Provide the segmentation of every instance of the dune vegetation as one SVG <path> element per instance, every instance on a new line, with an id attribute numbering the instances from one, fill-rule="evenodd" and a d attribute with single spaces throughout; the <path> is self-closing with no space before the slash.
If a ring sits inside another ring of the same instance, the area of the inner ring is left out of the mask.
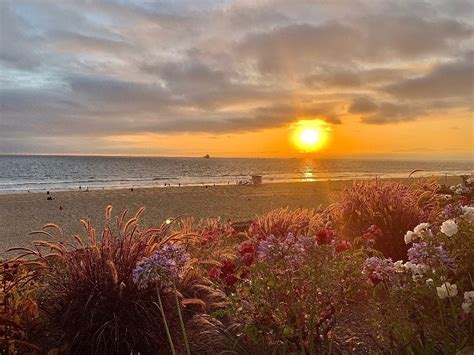
<path id="1" fill-rule="evenodd" d="M 434 182 L 423 182 L 408 186 L 392 182 L 371 181 L 356 183 L 342 192 L 339 201 L 322 211 L 278 209 L 255 219 L 245 231 L 238 233 L 231 223 L 215 220 L 171 219 L 155 228 L 141 229 L 138 222 L 143 209 L 130 216 L 127 210 L 115 216 L 110 205 L 106 211 L 106 223 L 100 231 L 83 219 L 84 234 L 67 239 L 58 225 L 50 224 L 35 232 L 39 239 L 29 248 L 13 248 L 16 257 L 3 263 L 0 270 L 1 302 L 0 338 L 4 353 L 139 354 L 332 354 L 369 353 L 452 354 L 473 349 L 474 275 L 474 219 L 473 190 L 470 183 L 444 191 Z"/>

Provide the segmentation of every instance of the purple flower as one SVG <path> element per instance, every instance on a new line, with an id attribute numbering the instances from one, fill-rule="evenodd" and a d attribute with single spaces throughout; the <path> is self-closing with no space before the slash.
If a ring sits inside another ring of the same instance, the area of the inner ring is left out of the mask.
<path id="1" fill-rule="evenodd" d="M 158 250 L 153 255 L 144 258 L 138 262 L 136 267 L 132 273 L 133 282 L 141 289 L 145 289 L 149 286 L 158 282 L 162 284 L 171 284 L 174 279 L 178 278 L 186 263 L 190 260 L 190 256 L 183 248 L 173 245 L 166 245 Z"/>
<path id="2" fill-rule="evenodd" d="M 442 212 L 443 219 L 449 219 L 457 217 L 461 215 L 462 214 L 462 210 L 460 205 L 456 203 L 452 203 L 445 206 Z"/>
<path id="3" fill-rule="evenodd" d="M 427 265 L 433 268 L 440 265 L 453 269 L 457 268 L 454 261 L 447 253 L 442 246 L 433 246 L 432 244 L 425 242 L 421 242 L 419 243 L 413 243 L 412 247 L 408 250 L 407 254 L 409 261 L 415 264 L 422 264 Z"/>
<path id="4" fill-rule="evenodd" d="M 258 260 L 264 260 L 267 262 L 274 262 L 278 260 L 283 260 L 287 265 L 291 265 L 295 270 L 304 263 L 305 258 L 307 258 L 312 248 L 316 247 L 316 243 L 313 237 L 297 236 L 292 233 L 289 233 L 282 237 L 278 237 L 271 235 L 258 243 L 256 251 Z"/>

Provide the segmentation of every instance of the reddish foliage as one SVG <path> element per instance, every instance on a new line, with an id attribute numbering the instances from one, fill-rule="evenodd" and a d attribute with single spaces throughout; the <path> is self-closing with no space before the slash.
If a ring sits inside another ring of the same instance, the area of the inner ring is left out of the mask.
<path id="1" fill-rule="evenodd" d="M 386 257 L 390 257 L 395 260 L 406 259 L 407 246 L 404 242 L 403 237 L 408 230 L 412 230 L 416 225 L 422 222 L 433 222 L 441 210 L 439 197 L 436 193 L 438 186 L 435 182 L 422 183 L 415 183 L 409 186 L 393 182 L 381 182 L 376 180 L 355 182 L 353 186 L 343 191 L 339 201 L 328 208 L 327 211 L 331 216 L 339 234 L 345 238 L 353 240 L 362 236 L 365 241 L 372 240 L 373 247 L 382 252 Z"/>

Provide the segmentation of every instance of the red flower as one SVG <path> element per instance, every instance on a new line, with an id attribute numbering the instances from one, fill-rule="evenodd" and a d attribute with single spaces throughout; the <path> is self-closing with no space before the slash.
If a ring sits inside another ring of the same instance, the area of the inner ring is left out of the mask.
<path id="1" fill-rule="evenodd" d="M 238 280 L 238 279 L 234 274 L 230 274 L 226 276 L 225 281 L 226 285 L 229 287 L 233 286 Z"/>
<path id="2" fill-rule="evenodd" d="M 243 244 L 240 249 L 240 255 L 243 256 L 247 254 L 254 254 L 256 250 L 256 246 L 253 244 Z"/>
<path id="3" fill-rule="evenodd" d="M 216 268 L 211 268 L 213 269 L 210 269 L 208 273 L 210 278 L 213 279 L 215 279 L 217 276 L 218 272 Z"/>
<path id="4" fill-rule="evenodd" d="M 240 249 L 240 255 L 245 265 L 250 266 L 253 262 L 255 257 L 256 247 L 254 244 L 243 244 Z"/>
<path id="5" fill-rule="evenodd" d="M 235 270 L 235 267 L 232 261 L 233 260 L 224 260 L 226 261 L 222 262 L 221 268 L 221 272 L 224 274 L 233 274 Z"/>
<path id="6" fill-rule="evenodd" d="M 334 237 L 334 232 L 333 230 L 329 228 L 326 228 L 321 230 L 316 234 L 316 238 L 315 236 L 318 245 L 327 244 L 329 244 L 333 241 Z"/>
<path id="7" fill-rule="evenodd" d="M 341 240 L 337 242 L 336 245 L 335 249 L 337 253 L 345 251 L 351 248 L 352 246 L 350 242 L 345 240 Z"/>

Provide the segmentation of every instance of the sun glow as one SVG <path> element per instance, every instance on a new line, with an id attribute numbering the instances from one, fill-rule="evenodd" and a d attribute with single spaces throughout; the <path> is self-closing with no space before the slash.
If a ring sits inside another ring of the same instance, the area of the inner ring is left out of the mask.
<path id="1" fill-rule="evenodd" d="M 306 120 L 302 120 L 297 123 L 293 125 L 293 134 L 292 139 L 294 144 L 300 152 L 315 152 L 320 150 L 324 148 L 327 144 L 330 128 L 328 124 L 320 120 L 316 120 L 310 121 Z"/>

